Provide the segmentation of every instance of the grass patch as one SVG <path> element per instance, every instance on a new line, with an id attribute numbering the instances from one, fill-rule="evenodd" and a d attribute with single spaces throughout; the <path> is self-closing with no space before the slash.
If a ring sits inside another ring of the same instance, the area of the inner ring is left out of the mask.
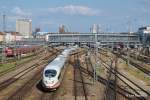
<path id="1" fill-rule="evenodd" d="M 11 68 L 15 69 L 15 63 L 9 63 L 5 64 L 1 64 L 0 67 L 0 73 L 7 70 Z"/>
<path id="2" fill-rule="evenodd" d="M 0 73 L 5 71 L 10 70 L 8 69 L 15 70 L 16 69 L 16 65 L 20 65 L 30 61 L 32 60 L 34 56 L 28 56 L 30 57 L 26 57 L 19 60 L 16 60 L 16 62 L 7 63 L 3 64 L 0 64 Z"/>
<path id="3" fill-rule="evenodd" d="M 17 65 L 19 65 L 29 61 L 33 59 L 33 56 L 19 60 L 17 60 L 17 63 L 16 61 Z"/>
<path id="4" fill-rule="evenodd" d="M 97 75 L 99 75 L 103 74 L 105 69 L 103 68 L 105 67 L 103 67 L 99 65 L 99 66 L 96 67 L 96 71 Z"/>
<path id="5" fill-rule="evenodd" d="M 141 71 L 138 69 L 134 68 L 134 66 L 128 67 L 129 66 L 125 63 L 123 63 L 119 66 L 122 66 L 124 70 L 125 70 L 132 75 L 137 78 L 145 82 L 146 82 L 147 85 L 150 85 L 150 76 L 149 76 L 145 74 Z"/>

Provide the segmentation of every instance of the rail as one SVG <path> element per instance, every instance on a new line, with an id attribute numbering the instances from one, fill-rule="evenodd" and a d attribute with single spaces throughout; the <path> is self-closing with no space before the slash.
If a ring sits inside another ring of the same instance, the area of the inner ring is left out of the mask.
<path id="1" fill-rule="evenodd" d="M 84 81 L 83 76 L 81 70 L 79 58 L 78 53 L 74 55 L 74 92 L 75 100 L 77 100 L 77 95 L 80 94 L 78 93 L 82 91 L 82 95 L 83 93 L 85 100 L 89 100 L 88 99 L 87 95 Z M 78 78 L 79 81 L 77 81 Z M 81 91 L 81 87 L 82 87 L 82 89 Z M 81 85 L 83 86 L 79 86 Z M 81 83 L 78 83 L 79 82 Z"/>

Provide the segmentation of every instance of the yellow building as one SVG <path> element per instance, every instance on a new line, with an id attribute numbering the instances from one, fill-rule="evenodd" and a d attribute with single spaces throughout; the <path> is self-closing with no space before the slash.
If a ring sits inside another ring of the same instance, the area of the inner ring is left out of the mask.
<path id="1" fill-rule="evenodd" d="M 0 41 L 1 43 L 4 39 L 4 33 L 2 32 L 0 32 Z"/>

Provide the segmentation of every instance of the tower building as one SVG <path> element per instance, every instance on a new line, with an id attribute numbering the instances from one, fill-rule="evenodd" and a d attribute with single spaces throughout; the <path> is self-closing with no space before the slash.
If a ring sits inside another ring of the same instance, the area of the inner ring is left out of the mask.
<path id="1" fill-rule="evenodd" d="M 32 34 L 32 20 L 28 19 L 18 19 L 16 22 L 16 32 L 18 32 L 23 36 L 30 37 Z"/>

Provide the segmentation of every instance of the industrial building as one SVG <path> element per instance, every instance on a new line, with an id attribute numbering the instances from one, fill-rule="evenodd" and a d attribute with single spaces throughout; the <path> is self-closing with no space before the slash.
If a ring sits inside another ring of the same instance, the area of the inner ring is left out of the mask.
<path id="1" fill-rule="evenodd" d="M 100 26 L 97 24 L 93 24 L 92 29 L 91 28 L 92 33 L 99 33 L 100 31 Z"/>
<path id="2" fill-rule="evenodd" d="M 23 36 L 27 37 L 27 38 L 31 36 L 32 34 L 32 20 L 28 19 L 18 19 L 16 22 L 16 32 L 18 32 Z"/>
<path id="3" fill-rule="evenodd" d="M 60 25 L 59 29 L 59 33 L 65 33 L 65 26 L 64 25 Z"/>
<path id="4" fill-rule="evenodd" d="M 140 41 L 143 43 L 141 44 L 148 45 L 150 44 L 150 26 L 146 26 L 144 27 L 140 27 L 138 30 L 138 32 L 140 36 Z"/>

